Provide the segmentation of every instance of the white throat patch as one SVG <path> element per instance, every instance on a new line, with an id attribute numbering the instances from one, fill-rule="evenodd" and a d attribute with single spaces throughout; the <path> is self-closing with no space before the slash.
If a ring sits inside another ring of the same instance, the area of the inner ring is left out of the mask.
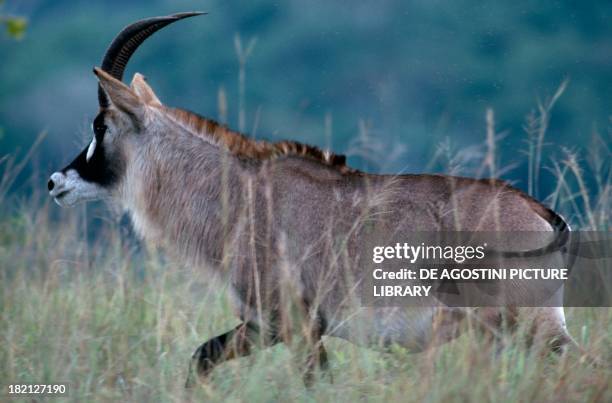
<path id="1" fill-rule="evenodd" d="M 95 151 L 97 145 L 97 141 L 95 135 L 94 136 L 87 150 L 86 157 L 86 162 L 89 162 Z"/>

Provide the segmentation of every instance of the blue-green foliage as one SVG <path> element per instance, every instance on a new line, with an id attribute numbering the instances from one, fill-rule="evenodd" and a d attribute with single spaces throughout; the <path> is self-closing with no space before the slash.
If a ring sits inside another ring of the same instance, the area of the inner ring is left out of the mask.
<path id="1" fill-rule="evenodd" d="M 421 171 L 433 155 L 436 147 L 446 136 L 459 148 L 484 140 L 486 106 L 496 110 L 497 128 L 510 130 L 498 147 L 504 163 L 525 159 L 516 152 L 523 147 L 525 117 L 536 105 L 536 98 L 552 94 L 566 76 L 571 82 L 553 111 L 548 141 L 569 146 L 585 145 L 594 128 L 607 131 L 612 103 L 612 2 L 573 2 L 377 1 L 355 2 L 322 0 L 306 1 L 172 1 L 98 1 L 50 0 L 35 2 L 8 2 L 4 9 L 29 18 L 28 34 L 19 42 L 0 38 L 0 123 L 6 134 L 0 141 L 0 155 L 28 146 L 41 130 L 49 130 L 40 166 L 51 169 L 61 166 L 89 137 L 89 122 L 96 112 L 96 83 L 90 67 L 99 64 L 105 48 L 119 29 L 129 22 L 143 17 L 196 9 L 208 11 L 211 15 L 184 21 L 156 35 L 139 50 L 126 74 L 127 81 L 136 70 L 146 75 L 163 102 L 218 119 L 217 92 L 221 86 L 227 91 L 229 126 L 238 127 L 238 66 L 233 39 L 238 32 L 245 44 L 254 35 L 259 39 L 246 65 L 246 102 L 247 132 L 252 132 L 254 122 L 258 120 L 257 136 L 272 139 L 288 138 L 326 147 L 325 116 L 330 113 L 333 121 L 332 147 L 339 152 L 350 151 L 359 133 L 359 119 L 364 119 L 370 138 L 381 143 L 378 154 L 395 158 L 380 164 L 353 154 L 348 160 L 359 167 L 387 171 Z M 506 178 L 525 178 L 524 164 Z"/>

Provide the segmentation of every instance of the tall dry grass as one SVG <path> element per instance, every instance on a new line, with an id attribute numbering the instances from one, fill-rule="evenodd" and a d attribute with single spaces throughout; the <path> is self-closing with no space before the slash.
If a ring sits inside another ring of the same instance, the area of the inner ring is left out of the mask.
<path id="1" fill-rule="evenodd" d="M 8 195 L 7 189 L 28 159 L 18 163 L 6 158 L 0 188 L 0 377 L 3 382 L 69 382 L 69 401 L 324 401 L 404 401 L 408 402 L 485 401 L 563 401 L 600 402 L 612 401 L 610 366 L 592 367 L 577 353 L 543 359 L 538 351 L 528 350 L 519 342 L 522 333 L 500 350 L 484 342 L 473 330 L 443 347 L 416 356 L 398 347 L 390 353 L 379 353 L 335 339 L 324 339 L 330 355 L 333 384 L 324 376 L 308 391 L 303 385 L 301 375 L 286 347 L 280 345 L 219 366 L 207 384 L 190 391 L 183 388 L 189 357 L 199 344 L 237 324 L 223 284 L 217 284 L 206 272 L 175 265 L 159 253 L 137 247 L 118 220 L 97 218 L 95 239 L 88 241 L 87 206 L 78 211 L 59 210 L 42 192 L 33 192 L 30 198 L 16 200 Z M 541 169 L 549 169 L 557 178 L 555 191 L 543 199 L 567 216 L 577 228 L 609 230 L 610 194 L 609 138 L 594 136 L 596 146 L 586 150 L 559 150 L 554 146 L 545 147 L 546 128 L 553 102 L 539 108 L 527 123 L 529 192 L 537 193 Z M 585 350 L 608 363 L 612 354 L 612 310 L 608 308 L 569 308 L 566 312 L 570 331 Z M 493 111 L 487 111 L 485 149 L 474 166 L 474 173 L 502 175 L 506 172 L 495 150 L 499 135 L 496 131 Z M 461 171 L 467 154 L 442 145 L 437 156 L 447 161 L 450 173 Z M 358 150 L 360 146 L 372 151 L 364 124 L 358 141 L 351 146 Z M 546 151 L 554 148 L 564 156 L 545 163 Z M 220 91 L 220 109 L 226 117 L 227 103 L 225 93 Z M 331 137 L 331 116 L 326 116 L 326 136 Z"/>

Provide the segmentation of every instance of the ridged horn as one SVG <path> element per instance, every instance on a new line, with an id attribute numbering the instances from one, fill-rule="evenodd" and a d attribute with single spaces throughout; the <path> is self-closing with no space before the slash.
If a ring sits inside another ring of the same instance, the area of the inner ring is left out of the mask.
<path id="1" fill-rule="evenodd" d="M 117 35 L 108 48 L 103 59 L 101 69 L 117 79 L 122 80 L 124 71 L 130 58 L 139 46 L 149 37 L 157 31 L 166 26 L 184 18 L 206 14 L 203 12 L 184 12 L 166 16 L 149 18 L 138 21 L 127 26 Z M 107 97 L 100 85 L 98 87 L 98 95 L 100 107 L 107 107 L 109 104 Z"/>

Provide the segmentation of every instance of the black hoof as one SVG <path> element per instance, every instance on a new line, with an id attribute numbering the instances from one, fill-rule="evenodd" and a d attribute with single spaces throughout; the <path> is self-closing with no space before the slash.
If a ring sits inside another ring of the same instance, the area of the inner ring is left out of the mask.
<path id="1" fill-rule="evenodd" d="M 200 382 L 202 382 L 206 380 L 212 371 L 213 365 L 211 361 L 206 357 L 202 355 L 201 348 L 198 348 L 193 355 L 189 366 L 187 378 L 185 384 L 185 388 L 192 388 Z"/>

